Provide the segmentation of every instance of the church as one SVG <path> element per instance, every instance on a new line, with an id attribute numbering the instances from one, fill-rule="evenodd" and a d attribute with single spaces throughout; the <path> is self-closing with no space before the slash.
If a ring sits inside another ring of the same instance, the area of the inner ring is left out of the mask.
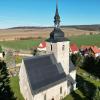
<path id="1" fill-rule="evenodd" d="M 75 67 L 72 62 L 69 56 L 69 47 L 70 43 L 69 39 L 64 36 L 64 32 L 60 29 L 60 18 L 58 10 L 58 4 L 56 4 L 56 12 L 54 18 L 54 28 L 49 37 L 46 41 L 47 50 L 45 55 L 37 56 L 26 58 L 23 59 L 22 62 L 19 74 L 19 82 L 21 94 L 22 94 L 25 100 L 61 100 L 67 95 L 76 89 L 76 71 Z"/>

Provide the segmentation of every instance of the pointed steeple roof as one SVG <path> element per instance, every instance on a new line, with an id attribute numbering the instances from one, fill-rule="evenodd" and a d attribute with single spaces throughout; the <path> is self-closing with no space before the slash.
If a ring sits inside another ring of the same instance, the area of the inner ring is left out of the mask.
<path id="1" fill-rule="evenodd" d="M 67 40 L 69 39 L 65 38 L 64 33 L 60 28 L 60 18 L 58 8 L 58 0 L 56 0 L 56 10 L 54 18 L 54 25 L 55 25 L 54 29 L 50 34 L 50 38 L 48 40 L 52 42 L 56 42 L 69 41 Z"/>
<path id="2" fill-rule="evenodd" d="M 60 24 L 60 18 L 58 10 L 58 0 L 56 0 L 56 12 L 54 17 L 54 21 L 55 27 L 59 28 Z"/>

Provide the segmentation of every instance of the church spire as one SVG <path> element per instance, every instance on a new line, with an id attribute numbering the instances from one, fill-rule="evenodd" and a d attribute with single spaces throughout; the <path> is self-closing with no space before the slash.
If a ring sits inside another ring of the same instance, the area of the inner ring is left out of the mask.
<path id="1" fill-rule="evenodd" d="M 60 18 L 58 10 L 58 0 L 56 0 L 56 12 L 54 18 L 54 22 L 55 28 L 59 28 L 60 26 Z"/>
<path id="2" fill-rule="evenodd" d="M 56 0 L 56 10 L 54 18 L 54 23 L 55 27 L 53 31 L 50 33 L 50 38 L 46 41 L 53 42 L 58 42 L 67 41 L 69 39 L 65 38 L 64 33 L 60 28 L 60 18 L 58 10 L 58 0 Z"/>

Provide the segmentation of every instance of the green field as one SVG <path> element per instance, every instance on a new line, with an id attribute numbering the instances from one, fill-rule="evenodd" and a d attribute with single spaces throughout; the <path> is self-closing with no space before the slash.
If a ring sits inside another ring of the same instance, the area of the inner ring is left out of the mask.
<path id="1" fill-rule="evenodd" d="M 35 46 L 38 46 L 41 41 L 42 41 L 44 40 L 40 39 L 35 40 L 37 39 L 33 40 L 32 39 L 30 40 L 22 40 L 10 41 L 6 41 L 0 42 L 0 45 L 5 47 L 10 48 L 17 50 L 21 50 L 20 49 L 24 50 L 29 49 Z M 78 46 L 85 45 L 95 45 L 99 47 L 100 47 L 100 34 L 96 35 L 98 34 L 94 35 L 87 35 L 75 36 L 68 38 L 70 39 L 72 43 L 76 43 Z"/>
<path id="2" fill-rule="evenodd" d="M 29 49 L 35 46 L 38 46 L 39 44 L 42 40 L 40 39 L 34 40 L 30 39 L 32 40 L 22 40 L 8 41 L 4 41 L 0 42 L 0 45 L 4 47 L 11 48 L 17 50 L 21 50 L 19 49 L 24 50 Z"/>
<path id="3" fill-rule="evenodd" d="M 76 36 L 70 37 L 71 42 L 75 43 L 79 46 L 84 45 L 95 45 L 99 47 L 100 47 L 100 34 L 97 34 L 93 35 L 86 35 Z"/>

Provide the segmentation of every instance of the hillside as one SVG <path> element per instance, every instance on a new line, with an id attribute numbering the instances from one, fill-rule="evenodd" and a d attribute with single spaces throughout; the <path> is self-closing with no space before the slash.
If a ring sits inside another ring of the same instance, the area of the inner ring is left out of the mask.
<path id="1" fill-rule="evenodd" d="M 65 26 L 61 26 L 61 28 L 73 28 L 82 30 L 93 31 L 100 31 L 100 25 L 98 24 L 96 25 L 77 25 Z M 30 26 L 31 27 L 27 26 L 23 26 L 25 27 L 13 27 L 8 29 L 41 29 L 52 28 L 54 27 L 42 27 Z"/>
<path id="2" fill-rule="evenodd" d="M 88 30 L 88 31 L 100 31 L 100 25 L 76 25 L 76 26 L 67 26 L 67 27 L 70 27 L 70 28 L 76 28 L 76 29 L 80 29 L 80 30 Z M 65 27 L 66 27 L 66 26 Z"/>
<path id="3" fill-rule="evenodd" d="M 10 40 L 19 40 L 21 38 L 31 38 L 29 37 L 35 38 L 39 37 L 44 38 L 48 38 L 50 33 L 53 29 L 52 27 L 13 27 L 15 28 L 4 29 L 0 29 L 0 41 L 4 41 L 7 40 L 5 41 Z M 74 27 L 77 27 L 75 26 L 63 26 L 61 27 L 64 32 L 66 37 L 75 36 L 79 35 L 88 34 L 93 33 L 91 34 L 96 34 L 100 33 L 100 31 L 96 31 L 82 30 Z"/>

